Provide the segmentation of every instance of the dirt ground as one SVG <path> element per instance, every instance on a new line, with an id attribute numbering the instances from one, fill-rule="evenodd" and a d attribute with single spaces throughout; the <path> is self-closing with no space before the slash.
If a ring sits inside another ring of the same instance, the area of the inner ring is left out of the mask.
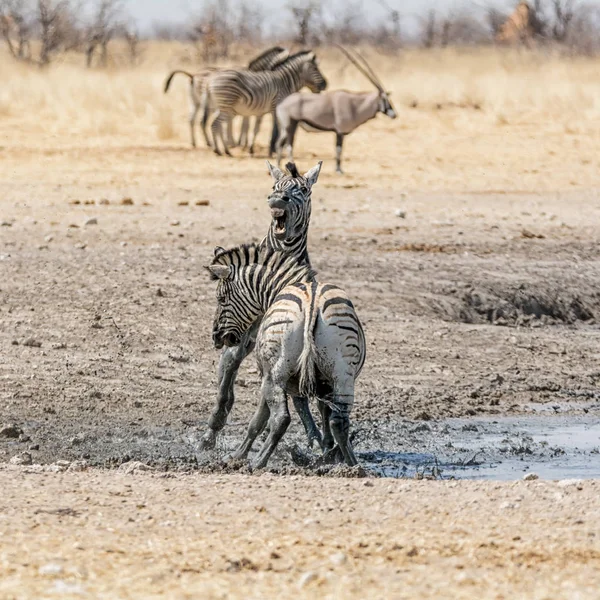
<path id="1" fill-rule="evenodd" d="M 5 466 L 0 468 L 0 596 L 5 599 L 94 597 L 99 598 L 467 598 L 596 599 L 600 588 L 600 518 L 598 481 L 489 483 L 291 477 L 129 474 L 102 470 L 80 473 L 59 473 Z"/>
<path id="2" fill-rule="evenodd" d="M 289 445 L 304 442 L 296 419 L 274 462 L 278 477 L 220 473 L 220 458 L 236 444 L 253 410 L 260 382 L 252 358 L 240 370 L 235 408 L 216 453 L 201 453 L 197 445 L 215 396 L 217 354 L 209 339 L 215 295 L 204 269 L 214 247 L 261 239 L 269 225 L 266 198 L 271 186 L 262 145 L 256 158 L 219 159 L 206 150 L 189 150 L 183 91 L 152 105 L 164 77 L 163 70 L 132 100 L 124 91 L 128 74 L 117 74 L 110 90 L 92 86 L 110 75 L 88 74 L 78 84 L 87 94 L 67 94 L 80 79 L 38 89 L 40 113 L 0 103 L 0 425 L 0 463 L 34 462 L 33 466 L 0 465 L 0 597 L 284 597 L 291 592 L 300 597 L 598 598 L 598 482 L 577 484 L 370 480 L 309 477 L 295 462 Z M 590 434 L 599 423 L 600 209 L 598 118 L 586 94 L 573 84 L 552 114 L 511 108 L 507 91 L 501 109 L 415 103 L 404 91 L 394 123 L 381 117 L 347 138 L 343 176 L 334 174 L 332 136 L 299 134 L 296 158 L 302 170 L 325 158 L 323 172 L 314 190 L 309 249 L 320 278 L 344 286 L 354 300 L 368 339 L 368 359 L 358 384 L 353 419 L 358 457 L 385 452 L 420 453 L 433 441 L 444 446 L 467 439 L 486 418 L 504 445 L 503 418 L 584 419 L 590 447 L 578 459 L 584 465 L 598 460 L 599 443 Z M 76 468 L 150 465 L 156 472 L 130 475 L 112 470 L 59 473 L 70 463 Z M 509 441 L 510 452 L 528 468 L 531 444 Z M 568 93 L 588 108 L 575 117 L 566 111 Z M 170 103 L 177 126 L 152 121 Z M 6 90 L 23 84 L 18 75 L 8 74 Z M 537 446 L 551 461 L 559 450 Z M 463 465 L 473 462 L 465 444 Z M 543 90 L 562 90 L 555 80 Z M 436 87 L 421 78 L 423 91 Z"/>

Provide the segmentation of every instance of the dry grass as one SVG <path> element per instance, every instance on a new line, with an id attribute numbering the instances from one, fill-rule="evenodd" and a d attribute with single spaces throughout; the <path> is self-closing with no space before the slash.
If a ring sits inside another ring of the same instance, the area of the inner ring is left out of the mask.
<path id="1" fill-rule="evenodd" d="M 596 77 L 598 60 L 489 49 L 470 50 L 409 50 L 395 58 L 366 53 L 385 84 L 391 91 L 400 117 L 393 123 L 381 116 L 355 133 L 345 146 L 346 163 L 372 155 L 374 173 L 389 178 L 391 184 L 422 189 L 465 188 L 476 188 L 559 189 L 575 185 L 593 185 L 600 128 L 600 80 Z M 187 147 L 189 139 L 187 85 L 184 79 L 176 80 L 167 96 L 162 93 L 165 76 L 174 67 L 194 69 L 192 48 L 175 43 L 150 43 L 144 48 L 143 61 L 137 68 L 117 67 L 104 71 L 83 69 L 81 56 L 65 58 L 45 71 L 15 63 L 3 55 L 0 61 L 0 131 L 5 147 L 56 148 L 78 145 L 116 147 L 166 145 Z M 332 88 L 369 89 L 370 84 L 333 49 L 319 51 L 322 68 Z M 299 133 L 297 157 L 330 157 L 334 151 L 331 136 Z M 577 148 L 577 168 L 566 174 L 564 161 L 565 140 Z M 236 64 L 250 52 L 240 52 Z M 261 138 L 264 144 L 267 133 L 264 127 Z M 556 178 L 557 168 L 562 172 L 560 182 Z"/>

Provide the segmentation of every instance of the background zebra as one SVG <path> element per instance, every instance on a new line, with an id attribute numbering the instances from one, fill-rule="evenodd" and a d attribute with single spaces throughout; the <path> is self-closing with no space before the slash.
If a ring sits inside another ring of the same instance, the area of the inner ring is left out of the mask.
<path id="1" fill-rule="evenodd" d="M 268 231 L 260 246 L 267 249 L 281 251 L 291 258 L 295 264 L 310 265 L 307 247 L 307 237 L 311 214 L 311 200 L 312 188 L 318 178 L 322 163 L 320 162 L 303 176 L 299 174 L 295 164 L 289 162 L 287 166 L 290 175 L 285 175 L 283 171 L 267 162 L 268 167 L 274 181 L 273 189 L 268 199 L 272 220 Z M 234 385 L 237 373 L 242 362 L 254 349 L 260 318 L 244 335 L 237 346 L 224 348 L 219 361 L 217 399 L 201 442 L 202 449 L 214 448 L 218 432 L 224 427 L 235 400 Z M 294 394 L 293 401 L 296 409 L 302 420 L 310 445 L 316 440 L 322 446 L 323 440 L 310 412 L 307 399 Z M 220 247 L 215 251 L 223 251 Z"/>
<path id="2" fill-rule="evenodd" d="M 311 51 L 302 51 L 286 59 L 271 70 L 256 73 L 245 70 L 230 69 L 214 72 L 208 78 L 205 90 L 207 100 L 214 109 L 214 117 L 211 127 L 214 151 L 220 155 L 219 142 L 220 138 L 225 153 L 231 155 L 223 137 L 222 124 L 237 114 L 257 117 L 249 148 L 250 155 L 254 153 L 254 144 L 262 116 L 269 112 L 273 115 L 273 121 L 276 125 L 275 111 L 276 105 L 289 95 L 306 86 L 315 94 L 327 88 L 327 82 L 318 67 L 315 54 Z M 277 130 L 275 126 L 270 144 L 270 155 L 274 152 Z"/>
<path id="3" fill-rule="evenodd" d="M 249 426 L 246 437 L 232 458 L 246 458 L 254 441 L 269 421 L 269 434 L 252 464 L 254 468 L 264 468 L 291 421 L 287 402 L 288 395 L 317 396 L 322 413 L 324 437 L 329 448 L 336 442 L 345 462 L 350 466 L 358 464 L 349 440 L 349 415 L 353 404 L 355 380 L 364 365 L 366 350 L 364 333 L 351 301 L 343 290 L 332 284 L 317 282 L 310 266 L 297 263 L 285 253 L 253 245 L 246 245 L 217 252 L 209 268 L 212 278 L 218 280 L 217 295 L 218 304 L 213 327 L 213 340 L 216 348 L 238 345 L 244 334 L 260 314 L 264 314 L 258 332 L 256 347 L 257 360 L 262 379 L 260 404 Z"/>
<path id="4" fill-rule="evenodd" d="M 164 93 L 168 92 L 171 82 L 175 75 L 180 74 L 187 76 L 190 82 L 190 115 L 189 119 L 192 147 L 196 147 L 195 130 L 195 125 L 198 112 L 202 112 L 201 128 L 207 147 L 213 147 L 206 132 L 206 125 L 210 109 L 208 105 L 204 91 L 206 82 L 209 76 L 220 69 L 213 67 L 208 67 L 196 74 L 192 74 L 184 70 L 178 70 L 172 71 L 165 82 Z M 286 59 L 289 55 L 289 51 L 283 47 L 277 46 L 268 49 L 248 63 L 248 70 L 255 72 L 269 70 Z M 249 117 L 243 118 L 239 144 L 243 138 L 247 141 L 249 125 Z M 232 132 L 232 119 L 228 123 L 228 141 L 231 145 L 235 145 Z"/>

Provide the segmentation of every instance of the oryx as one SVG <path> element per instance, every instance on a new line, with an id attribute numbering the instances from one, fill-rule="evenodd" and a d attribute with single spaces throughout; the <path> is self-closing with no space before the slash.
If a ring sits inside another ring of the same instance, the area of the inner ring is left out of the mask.
<path id="1" fill-rule="evenodd" d="M 307 131 L 330 131 L 336 133 L 336 171 L 342 174 L 341 163 L 342 146 L 344 137 L 361 125 L 374 117 L 380 112 L 393 119 L 397 116 L 389 98 L 390 92 L 385 91 L 381 82 L 367 62 L 357 51 L 354 58 L 346 48 L 339 47 L 360 72 L 367 77 L 378 91 L 361 93 L 337 90 L 315 94 L 294 93 L 283 100 L 276 108 L 276 115 L 281 133 L 277 145 L 277 159 L 280 164 L 283 145 L 287 143 L 290 160 L 292 160 L 294 138 L 298 124 Z"/>

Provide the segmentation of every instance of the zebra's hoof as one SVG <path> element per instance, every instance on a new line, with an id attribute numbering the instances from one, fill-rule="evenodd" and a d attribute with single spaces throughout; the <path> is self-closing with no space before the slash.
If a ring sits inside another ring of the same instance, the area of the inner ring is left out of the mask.
<path id="1" fill-rule="evenodd" d="M 204 434 L 200 442 L 199 446 L 201 451 L 206 451 L 215 449 L 216 443 L 216 432 L 209 428 Z"/>
<path id="2" fill-rule="evenodd" d="M 216 149 L 213 150 L 216 155 L 221 156 L 222 156 L 222 154 L 220 150 Z"/>

